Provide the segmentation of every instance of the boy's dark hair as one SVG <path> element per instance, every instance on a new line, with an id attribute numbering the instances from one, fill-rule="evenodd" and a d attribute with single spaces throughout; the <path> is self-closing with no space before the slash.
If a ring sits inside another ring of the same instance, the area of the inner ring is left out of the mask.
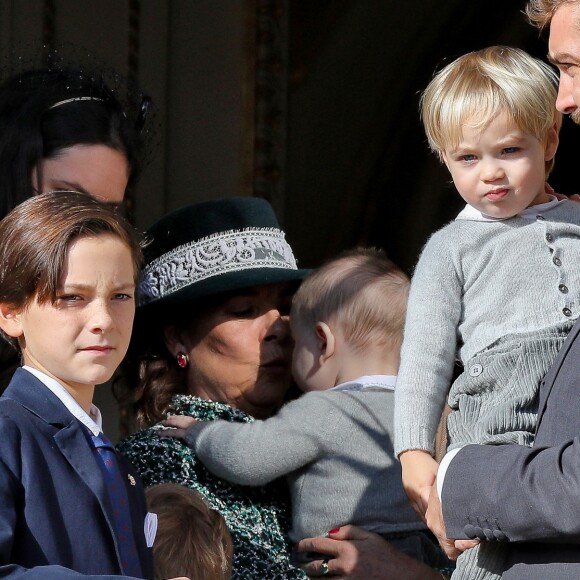
<path id="1" fill-rule="evenodd" d="M 158 526 L 153 548 L 155 565 L 155 580 L 162 580 L 179 576 L 186 576 L 192 579 L 217 580 L 225 580 L 231 578 L 231 567 L 233 552 L 232 540 L 222 516 L 208 506 L 197 492 L 177 484 L 160 484 L 147 489 L 146 493 L 149 511 L 157 514 Z"/>
<path id="2" fill-rule="evenodd" d="M 331 260 L 316 270 L 306 278 L 294 296 L 292 304 L 291 321 L 293 326 L 308 327 L 312 332 L 316 323 L 334 321 L 338 326 L 353 349 L 363 349 L 371 345 L 399 350 L 401 345 L 410 281 L 401 269 L 388 259 L 383 251 L 375 248 L 357 248 L 346 252 Z"/>
<path id="3" fill-rule="evenodd" d="M 38 167 L 41 160 L 56 158 L 64 149 L 77 145 L 105 145 L 121 152 L 126 156 L 129 168 L 129 188 L 137 177 L 143 144 L 140 131 L 134 119 L 129 119 L 117 97 L 112 93 L 99 75 L 75 69 L 66 70 L 33 70 L 10 78 L 0 89 L 0 219 L 16 206 L 35 193 L 35 186 L 32 182 L 33 170 Z"/>
<path id="4" fill-rule="evenodd" d="M 142 255 L 138 237 L 132 226 L 109 206 L 85 194 L 74 192 L 52 192 L 31 197 L 11 211 L 0 223 L 0 303 L 7 304 L 19 310 L 25 309 L 33 300 L 43 303 L 49 301 L 55 303 L 70 244 L 75 239 L 106 234 L 115 236 L 127 245 L 132 255 L 136 282 L 142 263 Z M 17 349 L 17 340 L 2 333 L 5 339 Z"/>

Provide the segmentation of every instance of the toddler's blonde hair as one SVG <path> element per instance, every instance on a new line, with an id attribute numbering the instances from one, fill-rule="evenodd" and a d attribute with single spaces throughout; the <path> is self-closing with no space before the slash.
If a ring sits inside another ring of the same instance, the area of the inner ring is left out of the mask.
<path id="1" fill-rule="evenodd" d="M 420 105 L 422 119 L 430 148 L 443 160 L 443 151 L 456 147 L 461 141 L 463 127 L 467 125 L 477 130 L 482 130 L 500 114 L 505 113 L 519 129 L 545 143 L 549 132 L 555 125 L 558 131 L 562 122 L 562 116 L 556 108 L 558 78 L 554 70 L 548 65 L 519 49 L 503 46 L 492 46 L 460 57 L 438 72 L 422 94 Z M 546 174 L 552 169 L 553 159 L 546 162 Z"/>

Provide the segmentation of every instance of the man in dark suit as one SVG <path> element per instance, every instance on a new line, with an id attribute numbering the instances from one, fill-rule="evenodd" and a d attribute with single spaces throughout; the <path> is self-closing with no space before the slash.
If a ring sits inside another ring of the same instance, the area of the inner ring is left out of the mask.
<path id="1" fill-rule="evenodd" d="M 509 580 L 556 579 L 580 578 L 580 317 L 540 388 L 538 427 L 533 448 L 512 445 L 498 446 L 469 445 L 444 457 L 440 467 L 437 484 L 432 491 L 426 520 L 449 555 L 455 557 L 471 543 L 448 539 L 510 542 L 509 559 L 502 577 Z M 575 123 L 580 123 L 580 0 L 531 0 L 528 5 L 528 13 L 532 21 L 540 27 L 550 25 L 549 58 L 559 69 L 560 79 L 557 107 L 562 113 L 570 114 Z"/>

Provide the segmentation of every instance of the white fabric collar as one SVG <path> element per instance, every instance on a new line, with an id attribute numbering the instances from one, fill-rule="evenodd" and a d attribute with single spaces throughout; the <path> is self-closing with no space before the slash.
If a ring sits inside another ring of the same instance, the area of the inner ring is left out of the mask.
<path id="1" fill-rule="evenodd" d="M 551 209 L 563 201 L 564 200 L 558 200 L 555 196 L 549 195 L 550 201 L 545 203 L 532 206 L 525 209 L 517 216 L 525 219 L 534 220 L 540 215 Z M 484 214 L 475 208 L 467 204 L 463 210 L 458 215 L 455 220 L 477 221 L 490 222 L 504 221 L 512 218 L 495 218 Z"/>
<path id="2" fill-rule="evenodd" d="M 69 412 L 91 431 L 93 435 L 98 436 L 102 430 L 102 416 L 100 410 L 92 403 L 89 416 L 71 395 L 59 382 L 40 371 L 25 364 L 22 368 L 32 374 L 46 386 L 65 406 Z"/>
<path id="3" fill-rule="evenodd" d="M 361 391 L 372 388 L 379 388 L 394 391 L 396 383 L 397 377 L 396 375 L 365 375 L 367 376 L 362 376 L 352 381 L 349 381 L 336 386 L 328 390 L 337 391 Z"/>

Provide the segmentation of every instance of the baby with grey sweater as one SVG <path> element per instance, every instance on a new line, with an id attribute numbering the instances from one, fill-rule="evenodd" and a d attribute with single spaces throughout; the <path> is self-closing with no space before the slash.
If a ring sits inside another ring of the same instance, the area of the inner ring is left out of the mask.
<path id="1" fill-rule="evenodd" d="M 395 406 L 395 450 L 401 461 L 405 488 L 416 510 L 423 515 L 439 468 L 433 457 L 437 428 L 446 400 L 453 411 L 446 420 L 450 451 L 470 443 L 532 445 L 536 423 L 539 386 L 580 311 L 580 203 L 559 200 L 546 190 L 546 180 L 554 161 L 562 115 L 556 111 L 557 77 L 546 64 L 515 48 L 492 47 L 465 55 L 443 68 L 430 83 L 422 96 L 422 117 L 430 145 L 448 168 L 458 192 L 468 204 L 455 220 L 434 234 L 423 249 L 412 280 Z M 459 557 L 453 579 L 476 580 L 498 578 L 504 566 L 505 549 L 492 538 Z M 454 364 L 459 358 L 464 372 L 452 383 Z M 441 478 L 450 455 L 442 461 Z M 452 498 L 442 498 L 447 504 L 452 510 Z"/>
<path id="2" fill-rule="evenodd" d="M 174 416 L 167 419 L 165 426 L 176 427 L 172 436 L 183 437 L 208 469 L 219 477 L 241 485 L 262 485 L 282 476 L 287 476 L 292 499 L 292 526 L 289 539 L 296 542 L 303 538 L 323 535 L 345 524 L 353 524 L 381 534 L 409 555 L 433 565 L 442 562 L 442 553 L 425 533 L 426 527 L 410 507 L 401 484 L 401 471 L 393 452 L 394 393 L 409 284 L 408 278 L 382 252 L 372 249 L 357 249 L 331 261 L 309 275 L 294 296 L 290 318 L 295 345 L 292 363 L 292 374 L 303 395 L 287 404 L 272 418 L 244 424 L 223 421 L 195 422 L 190 417 Z"/>

